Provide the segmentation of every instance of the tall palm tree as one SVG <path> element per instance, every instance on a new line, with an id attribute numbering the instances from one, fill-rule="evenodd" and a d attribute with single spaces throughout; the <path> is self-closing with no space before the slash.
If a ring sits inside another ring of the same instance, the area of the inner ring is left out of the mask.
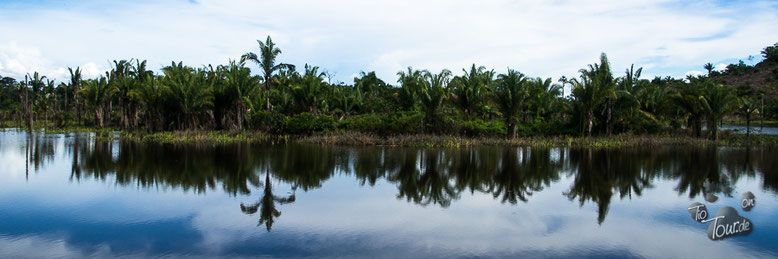
<path id="1" fill-rule="evenodd" d="M 508 127 L 509 138 L 512 139 L 516 137 L 516 128 L 519 114 L 523 108 L 523 104 L 528 95 L 527 89 L 526 88 L 527 80 L 523 74 L 515 70 L 509 69 L 507 74 L 500 74 L 494 88 L 495 98 L 498 108 L 503 115 L 505 122 Z"/>
<path id="2" fill-rule="evenodd" d="M 28 74 L 26 75 L 22 85 L 25 87 L 24 96 L 25 110 L 27 121 L 28 130 L 32 130 L 34 120 L 34 107 L 38 99 L 37 97 L 39 96 L 45 86 L 45 84 L 43 80 L 47 79 L 46 76 L 41 76 L 38 72 L 34 72 L 32 75 Z"/>
<path id="3" fill-rule="evenodd" d="M 281 50 L 277 47 L 268 34 L 265 42 L 257 40 L 260 48 L 260 56 L 252 52 L 245 53 L 241 58 L 241 62 L 248 60 L 252 61 L 258 64 L 263 73 L 265 89 L 266 107 L 268 112 L 271 110 L 271 106 L 269 96 L 273 73 L 281 69 L 293 67 L 293 65 L 281 63 L 276 65 L 276 59 L 279 54 L 281 54 Z"/>
<path id="4" fill-rule="evenodd" d="M 81 89 L 79 93 L 84 100 L 86 105 L 90 107 L 94 112 L 97 126 L 103 129 L 104 123 L 105 107 L 109 101 L 118 90 L 114 87 L 108 84 L 106 77 L 100 76 L 98 79 L 90 80 L 86 82 L 85 86 Z"/>
<path id="5" fill-rule="evenodd" d="M 708 129 L 710 132 L 710 138 L 713 140 L 718 140 L 718 122 L 722 120 L 723 117 L 737 108 L 737 98 L 735 94 L 734 89 L 720 84 L 708 84 L 708 87 L 705 89 L 704 102 L 707 113 L 708 121 Z"/>
<path id="6" fill-rule="evenodd" d="M 707 73 L 709 77 L 712 73 L 715 67 L 712 63 L 708 62 L 710 63 L 706 63 L 703 67 L 707 72 Z"/>
<path id="7" fill-rule="evenodd" d="M 364 99 L 364 95 L 362 91 L 359 87 L 355 86 L 354 87 L 343 85 L 338 86 L 334 86 L 332 96 L 336 109 L 341 115 L 340 119 L 347 118 L 358 108 L 363 104 Z"/>
<path id="8" fill-rule="evenodd" d="M 750 136 L 750 128 L 752 116 L 761 112 L 758 107 L 758 103 L 757 101 L 747 97 L 742 97 L 744 98 L 740 98 L 740 103 L 739 112 L 746 117 L 746 129 L 747 127 L 746 134 L 747 138 L 751 137 Z"/>
<path id="9" fill-rule="evenodd" d="M 164 82 L 166 94 L 170 102 L 179 114 L 177 120 L 180 129 L 194 129 L 198 128 L 200 122 L 198 118 L 205 110 L 213 105 L 213 99 L 212 86 L 209 82 L 205 72 L 200 70 L 196 70 L 190 67 L 185 66 L 180 62 L 177 64 L 174 61 L 170 66 L 163 68 L 163 72 L 166 76 Z"/>
<path id="10" fill-rule="evenodd" d="M 706 84 L 710 83 L 707 79 L 699 77 L 690 76 L 686 79 L 690 82 L 676 84 L 674 88 L 674 92 L 668 97 L 674 105 L 680 109 L 686 118 L 688 126 L 693 129 L 695 136 L 699 138 L 702 136 L 702 121 L 705 117 L 706 105 L 706 101 L 703 95 Z"/>
<path id="11" fill-rule="evenodd" d="M 145 78 L 145 80 L 141 82 L 135 94 L 141 105 L 144 110 L 145 125 L 148 130 L 155 131 L 163 129 L 163 122 L 164 120 L 162 112 L 164 101 L 164 87 L 160 82 L 164 79 L 151 76 Z"/>
<path id="12" fill-rule="evenodd" d="M 229 65 L 223 68 L 225 72 L 224 84 L 225 88 L 225 93 L 228 98 L 228 102 L 235 114 L 236 125 L 235 125 L 238 130 L 242 130 L 243 126 L 244 117 L 248 110 L 249 104 L 256 91 L 255 86 L 259 84 L 259 77 L 251 75 L 250 71 L 251 70 L 244 66 L 244 62 L 240 62 L 230 61 Z"/>
<path id="13" fill-rule="evenodd" d="M 411 69 L 413 68 L 408 66 L 407 71 L 399 71 L 397 74 L 399 78 L 397 82 L 400 83 L 401 87 L 397 94 L 398 101 L 402 107 L 406 110 L 412 110 L 416 107 L 416 103 L 419 97 L 418 94 L 421 83 L 423 80 L 423 71 Z"/>
<path id="14" fill-rule="evenodd" d="M 541 79 L 543 78 L 537 78 L 528 80 L 529 86 L 529 96 L 533 97 L 530 99 L 528 105 L 532 113 L 533 119 L 537 118 L 540 119 L 548 118 L 550 114 L 556 110 L 557 101 L 561 94 L 561 86 L 557 84 L 553 84 L 552 78 Z"/>
<path id="15" fill-rule="evenodd" d="M 133 121 L 134 114 L 132 111 L 135 105 L 135 103 L 132 97 L 132 91 L 136 89 L 137 83 L 133 77 L 132 64 L 133 60 L 113 60 L 113 68 L 108 73 L 108 83 L 113 87 L 117 89 L 117 95 L 120 112 L 120 123 L 122 128 L 127 129 L 133 126 Z"/>
<path id="16" fill-rule="evenodd" d="M 423 80 L 419 86 L 417 94 L 419 97 L 422 109 L 424 110 L 426 122 L 435 127 L 437 120 L 438 112 L 443 103 L 446 99 L 447 95 L 447 86 L 450 80 L 451 72 L 446 69 L 437 74 L 434 74 L 428 71 L 424 71 Z"/>
<path id="17" fill-rule="evenodd" d="M 68 90 L 66 94 L 65 104 L 66 108 L 68 106 L 67 102 L 67 98 L 72 92 L 74 101 L 73 110 L 74 118 L 77 122 L 80 121 L 80 104 L 78 96 L 76 93 L 81 89 L 83 83 L 82 78 L 80 67 L 78 67 L 74 70 L 68 66 L 68 70 L 70 74 L 70 82 L 68 85 Z"/>
<path id="18" fill-rule="evenodd" d="M 320 103 L 327 93 L 327 85 L 324 81 L 325 74 L 319 71 L 317 66 L 310 66 L 306 64 L 304 74 L 296 80 L 297 82 L 292 83 L 291 88 L 292 95 L 300 107 L 301 107 L 306 111 L 318 115 Z"/>
<path id="19" fill-rule="evenodd" d="M 615 84 L 606 55 L 603 53 L 600 58 L 600 64 L 593 64 L 588 66 L 588 69 L 580 69 L 580 79 L 572 79 L 573 87 L 572 92 L 573 100 L 580 109 L 585 123 L 584 128 L 587 136 L 592 136 L 592 131 L 594 124 L 594 110 L 604 105 L 603 113 L 605 113 L 605 122 L 608 129 L 610 123 L 612 106 L 611 101 L 617 97 L 613 87 Z"/>
<path id="20" fill-rule="evenodd" d="M 492 82 L 495 74 L 493 70 L 486 70 L 486 68 L 482 66 L 476 68 L 475 64 L 473 64 L 469 72 L 463 68 L 464 75 L 460 77 L 455 77 L 452 81 L 452 99 L 457 106 L 464 112 L 468 119 L 472 119 L 485 100 L 489 90 L 489 86 Z"/>

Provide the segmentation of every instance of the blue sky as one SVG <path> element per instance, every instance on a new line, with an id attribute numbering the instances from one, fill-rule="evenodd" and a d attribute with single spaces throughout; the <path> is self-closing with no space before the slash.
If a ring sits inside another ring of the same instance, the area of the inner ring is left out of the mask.
<path id="1" fill-rule="evenodd" d="M 456 74 L 473 63 L 504 72 L 510 67 L 529 75 L 545 77 L 576 76 L 578 69 L 596 61 L 601 52 L 607 53 L 618 76 L 631 64 L 644 68 L 644 77 L 665 76 L 681 77 L 690 73 L 701 73 L 703 64 L 709 62 L 723 65 L 755 55 L 754 63 L 761 59 L 759 50 L 778 41 L 778 1 L 690 1 L 656 0 L 616 1 L 607 0 L 585 1 L 562 0 L 548 1 L 404 1 L 297 1 L 180 0 L 172 1 L 0 1 L 0 75 L 18 78 L 29 72 L 38 71 L 58 80 L 67 80 L 67 67 L 83 67 L 86 76 L 93 77 L 110 68 L 111 59 L 147 58 L 150 68 L 158 69 L 177 60 L 189 65 L 224 64 L 248 51 L 258 52 L 256 40 L 271 35 L 282 51 L 279 61 L 301 66 L 307 63 L 319 66 L 333 75 L 334 80 L 350 83 L 359 71 L 374 71 L 386 81 L 394 84 L 397 72 L 409 66 L 436 71 L 447 67 Z"/>

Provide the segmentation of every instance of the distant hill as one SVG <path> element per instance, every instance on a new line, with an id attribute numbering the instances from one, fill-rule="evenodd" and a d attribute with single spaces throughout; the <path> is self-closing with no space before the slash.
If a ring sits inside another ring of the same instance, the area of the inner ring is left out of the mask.
<path id="1" fill-rule="evenodd" d="M 753 66 L 745 65 L 742 61 L 738 64 L 730 64 L 725 71 L 719 72 L 714 72 L 710 75 L 715 81 L 723 84 L 738 88 L 739 93 L 743 94 L 746 90 L 750 88 L 754 96 L 758 96 L 763 90 L 766 95 L 766 99 L 771 99 L 778 98 L 778 62 L 769 60 L 765 60 Z"/>

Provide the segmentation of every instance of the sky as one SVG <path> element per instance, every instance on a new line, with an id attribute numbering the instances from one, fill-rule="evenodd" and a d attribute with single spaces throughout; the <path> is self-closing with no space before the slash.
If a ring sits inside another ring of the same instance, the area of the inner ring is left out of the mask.
<path id="1" fill-rule="evenodd" d="M 269 34 L 282 52 L 277 61 L 296 65 L 313 64 L 328 72 L 334 82 L 350 83 L 362 71 L 375 71 L 379 77 L 392 84 L 397 81 L 396 73 L 410 66 L 435 72 L 445 68 L 457 75 L 474 63 L 504 74 L 509 67 L 533 77 L 576 77 L 578 70 L 598 61 L 599 53 L 606 52 L 618 77 L 632 64 L 643 69 L 643 79 L 658 76 L 680 77 L 701 73 L 703 64 L 710 62 L 720 69 L 741 59 L 752 65 L 761 60 L 760 50 L 778 42 L 778 1 L 593 0 L 467 1 L 457 0 L 435 1 L 365 1 L 361 0 L 309 1 L 289 0 L 275 1 L 203 0 L 151 1 L 62 1 L 56 0 L 34 1 L 0 0 L 0 76 L 22 78 L 25 74 L 37 71 L 58 81 L 68 81 L 67 67 L 81 67 L 85 77 L 92 78 L 111 68 L 111 60 L 138 58 L 148 60 L 148 67 L 157 71 L 174 61 L 197 67 L 209 64 L 225 64 L 247 52 L 260 52 L 256 40 L 264 40 Z M 258 73 L 256 65 L 250 63 L 253 72 Z"/>

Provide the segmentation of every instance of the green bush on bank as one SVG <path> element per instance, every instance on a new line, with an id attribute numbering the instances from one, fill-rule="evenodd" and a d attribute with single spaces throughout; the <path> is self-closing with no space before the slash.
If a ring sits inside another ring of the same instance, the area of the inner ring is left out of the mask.
<path id="1" fill-rule="evenodd" d="M 285 130 L 287 123 L 287 117 L 280 113 L 276 112 L 258 111 L 253 114 L 250 119 L 249 123 L 252 129 L 257 129 L 277 134 L 285 132 Z"/>
<path id="2" fill-rule="evenodd" d="M 391 124 L 389 117 L 383 115 L 377 114 L 364 114 L 360 115 L 355 115 L 348 118 L 340 123 L 340 128 L 347 130 L 354 131 L 358 131 L 364 133 L 374 133 L 383 134 L 387 133 L 388 129 L 387 125 Z"/>
<path id="3" fill-rule="evenodd" d="M 336 123 L 334 119 L 331 115 L 315 115 L 309 112 L 304 112 L 286 118 L 286 132 L 293 134 L 306 134 L 328 132 L 334 130 L 336 126 Z"/>
<path id="4" fill-rule="evenodd" d="M 467 121 L 463 121 L 459 122 L 461 128 L 467 136 L 507 136 L 507 128 L 504 122 L 496 121 L 485 121 L 478 119 L 479 120 Z"/>

